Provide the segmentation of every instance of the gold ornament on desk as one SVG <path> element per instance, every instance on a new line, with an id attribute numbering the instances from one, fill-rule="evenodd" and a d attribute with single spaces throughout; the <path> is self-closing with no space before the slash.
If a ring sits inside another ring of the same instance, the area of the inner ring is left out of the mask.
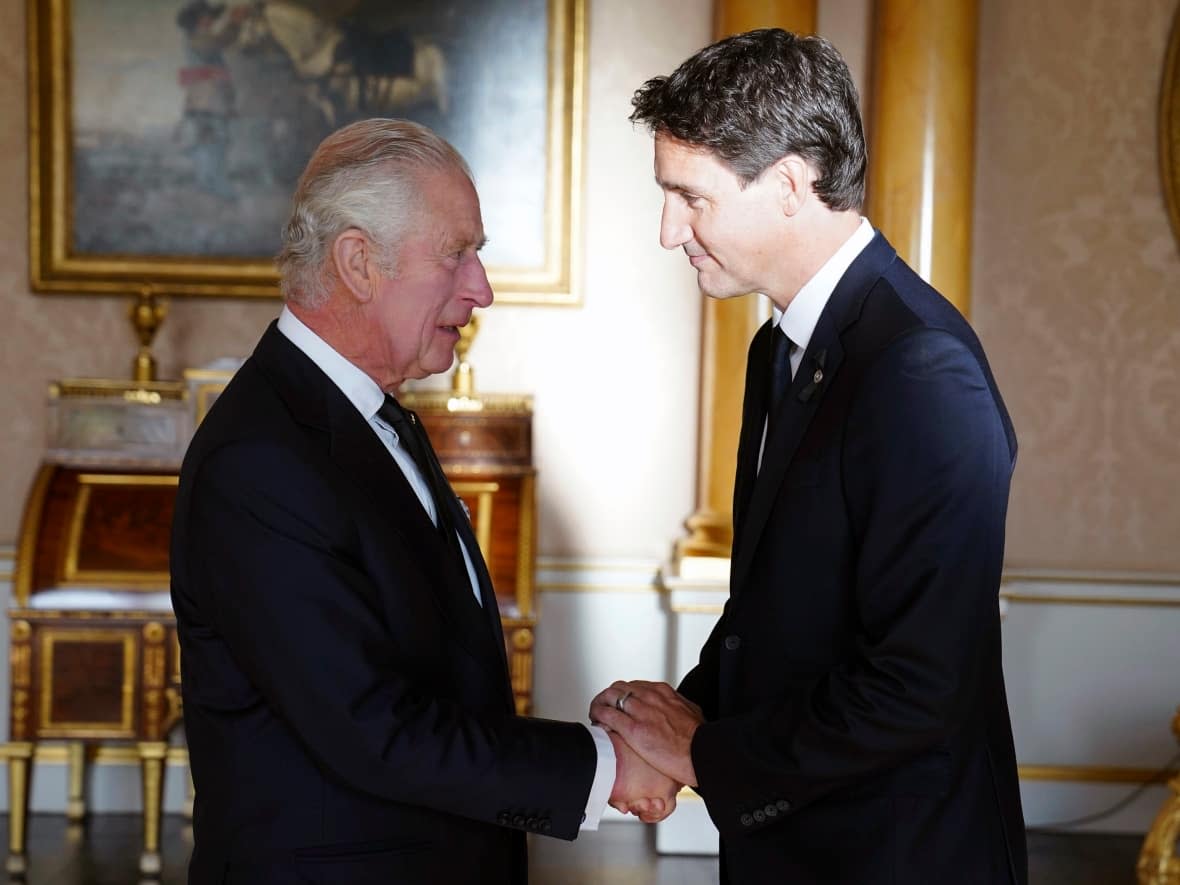
<path id="1" fill-rule="evenodd" d="M 473 313 L 465 326 L 459 327 L 460 341 L 456 344 L 455 351 L 458 361 L 452 376 L 451 396 L 447 400 L 447 410 L 451 412 L 477 412 L 483 410 L 483 402 L 475 395 L 474 370 L 467 358 L 467 354 L 478 331 L 479 324 L 478 317 Z"/>
<path id="2" fill-rule="evenodd" d="M 167 314 L 167 305 L 157 300 L 150 286 L 143 286 L 135 303 L 130 307 L 129 316 L 139 342 L 139 349 L 133 361 L 132 379 L 137 382 L 150 382 L 156 380 L 157 364 L 151 350 L 151 344 Z"/>

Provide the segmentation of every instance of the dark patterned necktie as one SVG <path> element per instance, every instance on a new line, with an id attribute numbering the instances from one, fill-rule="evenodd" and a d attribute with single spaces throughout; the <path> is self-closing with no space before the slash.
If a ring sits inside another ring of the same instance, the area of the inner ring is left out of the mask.
<path id="1" fill-rule="evenodd" d="M 451 503 L 455 495 L 444 475 L 426 434 L 417 416 L 413 411 L 405 409 L 391 396 L 387 395 L 378 413 L 397 433 L 400 444 L 416 464 L 434 499 L 438 530 L 442 533 L 445 542 L 462 564 L 463 560 L 458 544 L 453 520 Z"/>
<path id="2" fill-rule="evenodd" d="M 770 365 L 770 391 L 767 410 L 768 424 L 773 425 L 774 417 L 786 391 L 790 387 L 792 380 L 790 357 L 796 347 L 789 337 L 778 327 L 773 327 L 772 332 L 772 345 Z"/>

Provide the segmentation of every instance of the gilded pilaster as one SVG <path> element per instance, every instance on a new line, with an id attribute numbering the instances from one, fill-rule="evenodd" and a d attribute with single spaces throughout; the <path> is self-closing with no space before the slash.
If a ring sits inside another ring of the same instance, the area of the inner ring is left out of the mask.
<path id="1" fill-rule="evenodd" d="M 31 734 L 29 719 L 30 712 L 29 708 L 31 693 L 31 626 L 26 620 L 14 620 L 10 627 L 10 669 L 11 687 L 10 710 L 10 738 L 15 741 L 25 741 Z"/>
<path id="2" fill-rule="evenodd" d="M 143 734 L 153 740 L 158 740 L 164 736 L 163 727 L 165 711 L 166 652 L 164 642 L 167 632 L 161 623 L 151 622 L 143 627 L 143 659 L 142 669 L 143 691 Z"/>
<path id="3" fill-rule="evenodd" d="M 976 44 L 978 15 L 976 0 L 878 0 L 874 7 L 872 42 L 872 86 L 867 215 L 894 245 L 900 256 L 965 313 L 969 314 L 974 153 Z"/>

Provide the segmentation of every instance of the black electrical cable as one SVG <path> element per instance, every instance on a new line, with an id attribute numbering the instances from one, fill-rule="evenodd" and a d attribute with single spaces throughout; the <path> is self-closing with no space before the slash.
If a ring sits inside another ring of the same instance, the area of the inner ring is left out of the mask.
<path id="1" fill-rule="evenodd" d="M 1077 818 L 1061 821 L 1045 823 L 1026 828 L 1028 832 L 1038 833 L 1071 828 L 1103 819 L 1115 813 L 1128 805 L 1147 789 L 1164 781 L 1173 773 L 1174 768 L 1180 761 L 1180 753 L 1177 753 L 1159 770 L 1148 779 L 1135 788 L 1126 796 L 1106 809 Z"/>

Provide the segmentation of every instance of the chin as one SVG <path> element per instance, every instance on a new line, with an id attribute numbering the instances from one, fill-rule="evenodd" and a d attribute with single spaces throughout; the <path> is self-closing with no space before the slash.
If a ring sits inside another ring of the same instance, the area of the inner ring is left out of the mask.
<path id="1" fill-rule="evenodd" d="M 423 377 L 441 374 L 448 372 L 452 367 L 455 361 L 453 351 L 448 351 L 446 355 L 435 360 L 423 364 Z"/>
<path id="2" fill-rule="evenodd" d="M 716 300 L 725 300 L 747 294 L 754 290 L 749 288 L 745 288 L 731 279 L 711 280 L 699 274 L 698 279 L 698 286 L 701 292 L 707 296 Z"/>
<path id="3" fill-rule="evenodd" d="M 744 288 L 740 289 L 726 288 L 720 288 L 701 284 L 700 289 L 702 293 L 711 298 L 717 300 L 726 300 L 748 294 L 754 290 Z"/>

